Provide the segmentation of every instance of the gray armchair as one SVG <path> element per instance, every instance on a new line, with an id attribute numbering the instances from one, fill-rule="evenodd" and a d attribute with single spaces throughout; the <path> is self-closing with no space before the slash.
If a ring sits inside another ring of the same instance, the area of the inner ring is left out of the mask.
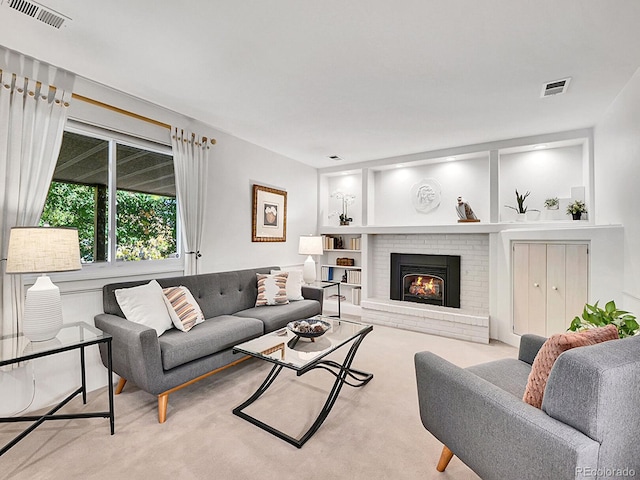
<path id="1" fill-rule="evenodd" d="M 415 360 L 420 415 L 424 427 L 445 445 L 436 470 L 443 472 L 454 454 L 485 480 L 595 479 L 640 477 L 640 336 L 606 342 L 591 346 L 572 349 L 560 355 L 550 372 L 541 410 L 522 401 L 532 362 L 545 339 L 534 335 L 523 335 L 518 359 L 504 359 L 463 369 L 429 352 L 416 353 Z"/>

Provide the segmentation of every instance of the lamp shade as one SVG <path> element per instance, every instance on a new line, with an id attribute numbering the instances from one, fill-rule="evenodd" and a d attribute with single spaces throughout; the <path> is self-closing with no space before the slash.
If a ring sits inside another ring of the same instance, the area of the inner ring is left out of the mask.
<path id="1" fill-rule="evenodd" d="M 78 233 L 76 228 L 56 227 L 15 227 L 11 229 L 7 257 L 6 273 L 40 273 L 69 271 L 81 269 Z"/>
<path id="2" fill-rule="evenodd" d="M 53 339 L 63 326 L 62 309 L 59 289 L 45 273 L 52 272 L 61 272 L 81 269 L 77 229 L 60 227 L 13 227 L 10 233 L 6 272 L 15 274 L 30 273 L 43 273 L 27 291 L 24 305 L 22 333 L 33 342 Z"/>
<path id="3" fill-rule="evenodd" d="M 299 254 L 304 255 L 319 255 L 323 254 L 323 244 L 321 236 L 301 236 L 299 243 Z"/>

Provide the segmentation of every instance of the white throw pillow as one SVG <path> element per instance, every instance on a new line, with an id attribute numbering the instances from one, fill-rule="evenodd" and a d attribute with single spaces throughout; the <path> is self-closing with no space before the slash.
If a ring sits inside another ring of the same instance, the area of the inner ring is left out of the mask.
<path id="1" fill-rule="evenodd" d="M 286 287 L 287 299 L 290 301 L 304 300 L 301 289 L 303 284 L 302 271 L 298 270 L 287 270 L 288 275 L 286 283 Z M 275 274 L 282 273 L 282 271 L 276 270 L 271 270 L 271 275 Z"/>
<path id="2" fill-rule="evenodd" d="M 150 327 L 156 330 L 158 337 L 172 326 L 172 321 L 166 306 L 162 289 L 156 280 L 153 280 L 147 284 L 135 287 L 114 290 L 116 299 L 127 320 Z"/>
<path id="3" fill-rule="evenodd" d="M 258 293 L 255 307 L 269 305 L 281 305 L 288 304 L 289 300 L 287 299 L 286 282 L 288 276 L 288 272 L 282 272 L 273 275 L 261 274 L 257 274 L 257 283 Z"/>
<path id="4" fill-rule="evenodd" d="M 204 317 L 199 305 L 187 287 L 183 286 L 176 286 L 163 289 L 163 295 L 165 303 L 174 326 L 182 331 L 187 332 L 194 326 L 204 321 Z"/>

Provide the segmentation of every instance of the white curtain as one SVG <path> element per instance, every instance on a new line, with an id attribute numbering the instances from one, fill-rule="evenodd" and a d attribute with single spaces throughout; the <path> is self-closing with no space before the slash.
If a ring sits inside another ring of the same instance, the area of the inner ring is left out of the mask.
<path id="1" fill-rule="evenodd" d="M 201 256 L 201 242 L 205 216 L 204 209 L 206 197 L 207 177 L 210 145 L 208 139 L 182 129 L 173 127 L 171 132 L 177 197 L 180 221 L 182 230 L 183 248 L 185 255 L 185 276 L 199 273 L 198 260 Z"/>
<path id="2" fill-rule="evenodd" d="M 61 146 L 64 125 L 67 117 L 71 92 L 63 91 L 7 71 L 2 69 L 0 76 L 0 258 L 6 258 L 10 227 L 36 225 L 42 212 Z M 0 335 L 20 333 L 23 301 L 24 297 L 22 278 L 18 275 L 5 274 L 6 262 L 2 262 L 0 274 Z"/>

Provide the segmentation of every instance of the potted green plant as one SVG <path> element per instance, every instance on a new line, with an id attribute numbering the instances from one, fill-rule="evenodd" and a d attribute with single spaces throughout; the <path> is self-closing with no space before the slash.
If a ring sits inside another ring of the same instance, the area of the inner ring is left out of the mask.
<path id="1" fill-rule="evenodd" d="M 530 195 L 530 191 L 528 191 L 524 194 L 520 195 L 516 188 L 515 192 L 517 204 L 517 207 L 512 206 L 508 205 L 505 205 L 506 207 L 516 211 L 518 215 L 517 221 L 524 221 L 527 211 L 539 211 L 534 209 L 529 209 L 525 206 L 525 202 L 526 198 Z"/>
<path id="2" fill-rule="evenodd" d="M 593 305 L 586 304 L 583 311 L 582 316 L 576 316 L 571 323 L 568 330 L 573 331 L 579 331 L 591 328 L 601 327 L 611 324 L 616 325 L 620 338 L 636 335 L 640 334 L 640 326 L 636 320 L 635 316 L 626 311 L 617 309 L 614 301 L 609 301 L 602 310 L 598 305 L 598 301 Z"/>
<path id="3" fill-rule="evenodd" d="M 588 213 L 584 201 L 577 200 L 567 206 L 567 214 L 571 214 L 574 220 L 580 220 L 582 213 Z"/>
<path id="4" fill-rule="evenodd" d="M 559 201 L 558 197 L 554 197 L 552 198 L 547 198 L 544 203 L 545 208 L 548 210 L 558 210 L 559 206 Z"/>

